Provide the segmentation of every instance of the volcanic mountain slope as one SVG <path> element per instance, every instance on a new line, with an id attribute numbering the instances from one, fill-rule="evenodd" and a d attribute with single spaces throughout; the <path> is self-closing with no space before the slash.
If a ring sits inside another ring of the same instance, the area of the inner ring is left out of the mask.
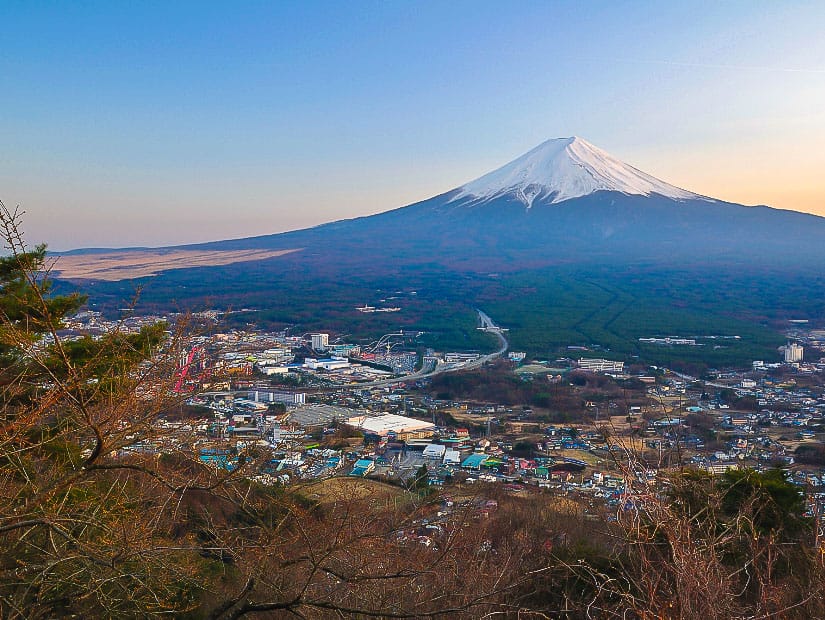
<path id="1" fill-rule="evenodd" d="M 604 263 L 646 261 L 788 265 L 812 263 L 825 259 L 825 218 L 766 207 L 746 207 L 709 198 L 668 184 L 624 163 L 582 139 L 573 137 L 549 140 L 502 167 L 446 193 L 415 204 L 371 216 L 334 222 L 308 229 L 279 234 L 185 246 L 173 249 L 192 251 L 229 251 L 270 250 L 291 251 L 291 255 L 261 261 L 274 267 L 292 265 L 395 270 L 403 265 L 435 264 L 464 271 L 519 270 L 525 267 L 575 262 Z"/>
<path id="2" fill-rule="evenodd" d="M 472 271 L 516 270 L 529 266 L 576 262 L 601 263 L 649 261 L 719 263 L 812 264 L 825 258 L 825 218 L 766 207 L 747 207 L 706 197 L 665 183 L 620 161 L 580 138 L 551 139 L 501 168 L 443 194 L 421 202 L 368 217 L 340 221 L 287 233 L 189 246 L 193 250 L 305 249 L 289 257 L 292 262 L 362 265 L 374 268 L 434 262 L 446 267 Z"/>
<path id="3" fill-rule="evenodd" d="M 665 183 L 620 161 L 577 137 L 549 140 L 501 168 L 434 198 L 379 214 L 286 233 L 155 250 L 222 257 L 220 265 L 170 269 L 136 282 L 143 285 L 140 302 L 145 309 L 246 307 L 260 310 L 254 320 L 350 333 L 385 333 L 410 326 L 443 336 L 434 346 L 472 348 L 478 345 L 473 307 L 487 308 L 496 320 L 511 327 L 512 346 L 541 353 L 571 344 L 601 343 L 630 354 L 637 353 L 639 336 L 727 332 L 742 335 L 751 325 L 778 324 L 784 318 L 825 318 L 825 286 L 821 266 L 825 260 L 825 218 L 766 207 L 748 207 L 716 200 Z M 114 312 L 135 295 L 135 281 L 110 281 L 103 281 L 84 271 L 91 302 Z M 772 355 L 774 332 L 742 340 L 741 350 L 722 347 L 712 363 L 753 359 Z M 380 304 L 386 296 L 403 311 L 380 316 L 357 313 L 355 305 Z M 118 252 L 118 269 L 124 269 L 130 252 Z M 708 346 L 693 357 L 707 356 L 717 349 Z M 761 338 L 763 349 L 747 349 Z M 134 250 L 136 264 L 147 260 Z"/>

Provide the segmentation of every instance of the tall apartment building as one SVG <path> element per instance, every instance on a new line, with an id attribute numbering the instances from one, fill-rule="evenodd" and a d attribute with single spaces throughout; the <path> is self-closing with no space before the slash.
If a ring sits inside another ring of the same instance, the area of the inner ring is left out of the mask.
<path id="1" fill-rule="evenodd" d="M 325 333 L 310 334 L 311 340 L 311 345 L 314 350 L 319 351 L 326 351 L 329 345 L 329 335 Z"/>
<path id="2" fill-rule="evenodd" d="M 802 346 L 796 343 L 787 342 L 789 343 L 784 347 L 784 361 L 787 363 L 797 363 L 803 361 L 803 352 L 804 350 Z"/>

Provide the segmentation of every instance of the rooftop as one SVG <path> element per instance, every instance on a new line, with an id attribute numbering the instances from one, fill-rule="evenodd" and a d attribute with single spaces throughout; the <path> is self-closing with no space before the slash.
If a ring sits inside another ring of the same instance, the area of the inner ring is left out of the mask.
<path id="1" fill-rule="evenodd" d="M 351 417 L 347 420 L 347 424 L 360 429 L 366 432 L 384 435 L 389 432 L 403 433 L 408 432 L 434 429 L 436 426 L 431 423 L 395 414 L 388 413 L 375 416 L 357 416 Z"/>

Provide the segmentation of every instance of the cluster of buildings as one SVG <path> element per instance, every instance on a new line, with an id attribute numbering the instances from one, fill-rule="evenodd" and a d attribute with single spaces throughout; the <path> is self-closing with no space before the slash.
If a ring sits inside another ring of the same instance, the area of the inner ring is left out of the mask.
<path id="1" fill-rule="evenodd" d="M 825 358 L 815 362 L 817 349 L 825 353 L 825 332 L 798 331 L 780 351 L 781 361 L 758 361 L 745 370 L 706 373 L 701 379 L 656 368 L 638 377 L 647 406 L 627 407 L 619 420 L 609 402 L 591 403 L 597 421 L 560 426 L 537 422 L 531 409 L 514 410 L 499 403 L 461 403 L 461 423 L 436 422 L 442 406 L 417 386 L 390 383 L 414 372 L 419 362 L 430 369 L 439 363 L 459 367 L 479 359 L 478 353 L 428 351 L 421 359 L 415 352 L 389 347 L 366 350 L 358 344 L 331 342 L 330 334 L 321 332 L 301 335 L 234 330 L 193 337 L 181 356 L 175 386 L 180 394 L 196 393 L 188 402 L 202 412 L 202 417 L 181 422 L 157 421 L 164 431 L 150 440 L 138 438 L 126 451 L 151 452 L 190 449 L 214 467 L 231 469 L 240 466 L 242 454 L 251 446 L 267 446 L 273 457 L 250 475 L 267 485 L 336 475 L 377 477 L 387 480 L 410 479 L 426 465 L 427 484 L 519 484 L 599 500 L 611 506 L 624 501 L 632 485 L 655 484 L 659 474 L 678 459 L 715 475 L 740 466 L 762 469 L 780 465 L 789 471 L 790 480 L 809 491 L 812 498 L 825 497 L 825 464 L 815 460 L 825 435 L 825 389 L 816 378 L 825 371 Z M 551 382 L 565 384 L 569 369 L 626 378 L 623 361 L 582 357 L 562 369 L 552 369 Z M 97 313 L 89 312 L 67 322 L 67 329 L 82 332 L 112 328 Z M 696 346 L 696 338 L 640 338 L 651 344 Z M 131 331 L 168 317 L 136 317 L 127 324 Z M 642 464 L 631 472 L 616 465 L 632 461 Z M 510 353 L 511 362 L 524 362 L 525 353 Z"/>
<path id="2" fill-rule="evenodd" d="M 216 377 L 236 379 L 225 384 L 242 385 L 241 376 L 251 381 L 255 374 L 279 381 L 290 375 L 296 381 L 310 384 L 314 382 L 348 384 L 373 381 L 413 370 L 417 358 L 414 354 L 397 368 L 369 359 L 362 359 L 361 347 L 353 344 L 330 344 L 328 333 L 314 333 L 301 336 L 290 336 L 283 332 L 274 333 L 234 330 L 227 333 L 218 333 L 190 338 L 188 352 L 183 353 L 179 372 L 186 375 L 185 390 L 192 391 L 203 388 L 214 389 Z M 188 367 L 194 362 L 195 368 Z M 192 351 L 198 352 L 192 357 Z"/>
<path id="3" fill-rule="evenodd" d="M 161 321 L 168 321 L 170 317 L 155 315 L 128 315 L 119 320 L 108 320 L 99 312 L 92 310 L 85 310 L 63 320 L 63 327 L 58 334 L 63 338 L 70 340 L 77 337 L 90 336 L 95 337 L 116 331 L 125 334 L 139 332 L 141 328 L 151 326 Z"/>

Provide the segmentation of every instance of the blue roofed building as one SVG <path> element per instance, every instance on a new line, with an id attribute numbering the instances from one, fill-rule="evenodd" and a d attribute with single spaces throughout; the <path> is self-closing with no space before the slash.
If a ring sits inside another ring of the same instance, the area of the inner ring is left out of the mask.
<path id="1" fill-rule="evenodd" d="M 488 459 L 488 455 L 484 454 L 474 453 L 466 458 L 461 464 L 461 467 L 465 469 L 480 470 L 481 468 Z"/>
<path id="2" fill-rule="evenodd" d="M 366 459 L 359 459 L 354 465 L 353 469 L 349 475 L 356 477 L 365 477 L 374 470 L 375 466 L 374 460 Z"/>

